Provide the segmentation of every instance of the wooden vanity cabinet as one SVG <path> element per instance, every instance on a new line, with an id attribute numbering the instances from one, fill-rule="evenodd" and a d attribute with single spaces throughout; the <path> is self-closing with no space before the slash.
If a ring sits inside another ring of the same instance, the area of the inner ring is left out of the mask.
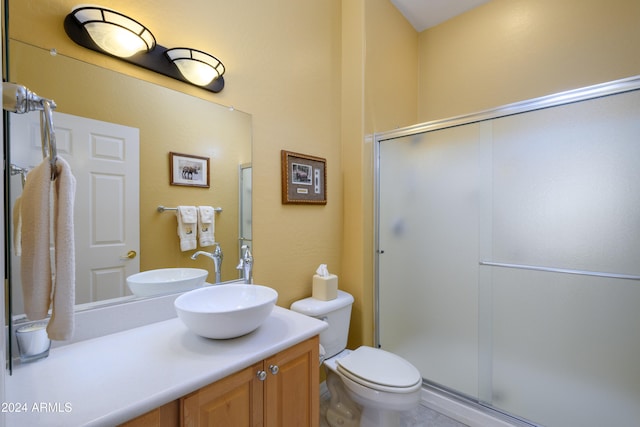
<path id="1" fill-rule="evenodd" d="M 119 427 L 180 427 L 180 408 L 179 401 L 175 400 L 125 423 L 120 425 Z"/>
<path id="2" fill-rule="evenodd" d="M 319 340 L 317 336 L 283 351 L 265 360 L 263 369 L 268 373 L 268 377 L 264 384 L 264 399 L 265 427 L 319 426 Z M 273 366 L 278 369 L 276 374 L 272 373 Z"/>
<path id="3" fill-rule="evenodd" d="M 261 362 L 200 389 L 180 400 L 182 426 L 195 426 L 262 426 L 263 410 L 262 403 L 262 383 L 257 379 L 256 374 L 264 366 Z"/>
<path id="4" fill-rule="evenodd" d="M 317 427 L 319 422 L 319 343 L 317 336 L 289 348 L 252 366 L 214 383 L 180 399 L 182 427 L 216 426 L 225 427 L 295 427 L 304 426 Z"/>

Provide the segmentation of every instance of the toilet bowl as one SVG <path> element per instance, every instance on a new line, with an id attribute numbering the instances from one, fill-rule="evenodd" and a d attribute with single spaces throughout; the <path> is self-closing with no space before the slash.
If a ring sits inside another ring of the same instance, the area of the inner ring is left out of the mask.
<path id="1" fill-rule="evenodd" d="M 326 382 L 330 397 L 326 418 L 331 427 L 360 427 L 399 426 L 400 412 L 415 408 L 419 403 L 422 381 L 421 374 L 412 364 L 399 356 L 381 349 L 363 346 L 355 350 L 346 350 L 346 346 L 351 308 L 354 298 L 346 292 L 338 291 L 338 299 L 329 301 L 324 301 L 308 298 L 292 303 L 291 310 L 324 320 L 330 327 L 321 333 L 320 342 L 325 354 L 324 366 L 327 373 Z"/>
<path id="2" fill-rule="evenodd" d="M 422 381 L 419 371 L 407 361 L 392 353 L 370 347 L 363 346 L 353 351 L 345 350 L 338 355 L 325 361 L 328 381 L 331 376 L 337 376 L 342 384 L 334 385 L 336 389 L 343 388 L 347 397 L 358 405 L 360 410 L 360 423 L 355 425 L 371 427 L 378 426 L 399 426 L 400 412 L 414 409 L 419 404 Z M 333 425 L 329 419 L 331 427 L 344 426 L 344 420 L 336 419 Z"/>

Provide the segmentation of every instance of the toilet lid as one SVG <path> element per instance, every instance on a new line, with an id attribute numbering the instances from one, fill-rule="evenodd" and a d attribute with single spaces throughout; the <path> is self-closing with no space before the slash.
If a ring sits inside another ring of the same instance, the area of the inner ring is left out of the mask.
<path id="1" fill-rule="evenodd" d="M 399 388 L 406 388 L 413 387 L 417 384 L 421 383 L 421 375 L 417 369 L 410 363 L 404 359 L 392 353 L 379 349 L 364 346 L 357 349 L 341 359 L 337 360 L 338 369 L 355 380 L 354 376 L 361 379 L 370 384 L 386 387 Z"/>

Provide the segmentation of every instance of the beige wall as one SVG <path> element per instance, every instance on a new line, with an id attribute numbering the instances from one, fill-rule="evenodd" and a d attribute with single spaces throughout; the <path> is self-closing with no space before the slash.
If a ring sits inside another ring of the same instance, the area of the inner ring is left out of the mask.
<path id="1" fill-rule="evenodd" d="M 418 34 L 404 24 L 388 0 L 365 0 L 363 44 L 366 48 L 365 65 L 358 64 L 364 75 L 361 125 L 365 135 L 417 123 L 469 113 L 566 90 L 640 74 L 640 3 L 636 0 L 494 0 L 465 14 Z M 357 296 L 364 302 L 357 313 L 350 343 L 357 339 L 369 344 L 374 325 L 367 310 L 371 305 L 373 282 L 370 269 L 373 246 L 369 224 L 372 210 L 370 200 L 370 147 L 355 138 L 344 137 L 343 142 L 345 167 L 356 169 L 345 173 L 345 232 L 345 274 L 354 276 L 353 282 L 361 284 Z M 348 110 L 344 109 L 345 128 L 352 126 Z M 364 178 L 358 188 L 353 181 L 359 182 L 357 172 Z M 343 71 L 343 79 L 355 70 Z"/>
<path id="2" fill-rule="evenodd" d="M 636 0 L 493 0 L 488 3 L 420 34 L 419 122 L 421 122 L 474 112 L 514 102 L 634 75 L 640 74 L 640 2 Z"/>
<path id="3" fill-rule="evenodd" d="M 365 133 L 369 135 L 378 132 L 415 124 L 417 119 L 418 96 L 417 92 L 418 76 L 418 33 L 392 4 L 389 0 L 367 0 L 365 19 L 366 36 L 365 97 L 364 109 L 365 115 Z"/>
<path id="4" fill-rule="evenodd" d="M 355 296 L 349 342 L 351 348 L 364 344 L 373 345 L 374 327 L 373 220 L 373 154 L 371 137 L 373 133 L 415 123 L 417 115 L 417 33 L 388 0 L 343 1 L 342 104 L 342 153 L 344 168 L 344 218 L 342 287 Z"/>
<path id="5" fill-rule="evenodd" d="M 310 294 L 312 274 L 320 263 L 327 263 L 331 271 L 341 274 L 343 193 L 340 130 L 340 1 L 288 2 L 269 1 L 253 2 L 250 6 L 242 2 L 202 0 L 185 3 L 166 0 L 130 2 L 125 0 L 107 0 L 99 3 L 131 15 L 151 28 L 159 44 L 168 47 L 185 45 L 207 51 L 219 57 L 227 68 L 225 89 L 219 94 L 214 95 L 128 65 L 77 46 L 67 39 L 62 28 L 63 18 L 77 2 L 70 0 L 52 2 L 12 0 L 12 8 L 24 7 L 29 11 L 32 20 L 13 24 L 12 33 L 21 39 L 45 48 L 55 47 L 60 53 L 113 68 L 249 112 L 253 117 L 253 184 L 255 281 L 276 288 L 280 294 L 278 303 L 283 306 Z M 281 149 L 327 158 L 327 206 L 281 205 L 280 156 Z M 159 198 L 168 190 L 150 185 L 144 189 Z M 155 147 L 141 147 L 142 162 L 150 156 Z M 146 252 L 167 250 L 157 245 Z M 141 212 L 155 207 L 141 205 Z M 21 16 L 12 13 L 12 20 Z"/>
<path id="6" fill-rule="evenodd" d="M 462 16 L 418 35 L 386 0 L 261 1 L 250 4 L 216 0 L 193 0 L 187 4 L 168 0 L 131 2 L 124 0 L 109 0 L 101 3 L 129 14 L 151 26 L 160 44 L 167 46 L 187 45 L 217 54 L 227 66 L 226 87 L 219 95 L 209 95 L 185 85 L 125 65 L 126 71 L 253 114 L 255 281 L 272 286 L 280 292 L 279 305 L 287 306 L 296 299 L 309 295 L 311 275 L 319 263 L 325 263 L 340 276 L 340 286 L 356 296 L 350 346 L 373 342 L 371 147 L 366 135 L 414 123 L 488 108 L 502 104 L 639 73 L 640 3 L 635 0 L 495 0 Z M 283 206 L 280 201 L 280 149 L 285 149 L 327 158 L 327 206 Z M 106 66 L 124 67 L 69 42 L 61 29 L 63 17 L 75 2 L 70 0 L 47 2 L 30 0 L 31 10 L 46 19 L 36 24 L 22 23 L 20 30 L 42 47 L 54 47 L 67 55 L 105 62 Z"/>
<path id="7" fill-rule="evenodd" d="M 76 2 L 69 0 L 45 4 L 36 0 L 11 0 L 13 8 L 27 10 L 32 18 L 20 21 L 20 14 L 14 12 L 12 19 L 19 18 L 12 31 L 15 37 L 45 48 L 55 47 L 60 53 L 92 62 L 249 112 L 253 115 L 253 145 L 255 281 L 275 287 L 280 293 L 278 304 L 287 307 L 295 300 L 310 295 L 311 276 L 319 263 L 327 263 L 330 270 L 340 275 L 340 287 L 354 294 L 356 300 L 350 346 L 372 342 L 373 315 L 371 146 L 364 143 L 366 134 L 416 122 L 417 34 L 387 0 L 300 2 L 257 2 L 250 7 L 234 2 L 206 1 L 190 2 L 190 14 L 179 3 L 166 0 L 151 3 L 111 0 L 101 3 L 137 18 L 152 29 L 159 44 L 169 47 L 183 44 L 211 52 L 220 58 L 227 66 L 226 87 L 220 94 L 212 95 L 84 49 L 70 42 L 62 30 L 61 21 Z M 302 206 L 282 205 L 280 201 L 280 149 L 327 158 L 327 206 Z M 167 190 L 149 185 L 144 189 L 153 195 L 152 199 L 161 198 Z M 153 147 L 141 147 L 141 160 L 152 156 Z M 166 250 L 152 245 L 145 252 Z"/>
<path id="8" fill-rule="evenodd" d="M 365 337 L 366 318 L 371 318 L 371 311 L 366 309 L 367 303 L 363 301 L 363 286 L 365 269 L 363 251 L 363 236 L 365 232 L 361 218 L 364 216 L 362 191 L 363 181 L 362 169 L 363 163 L 362 143 L 364 136 L 364 117 L 363 113 L 364 89 L 364 0 L 342 2 L 342 97 L 341 101 L 342 115 L 342 156 L 344 164 L 343 184 L 344 188 L 343 233 L 342 245 L 344 267 L 339 282 L 339 287 L 353 294 L 357 302 L 353 307 L 350 334 L 350 345 Z"/>

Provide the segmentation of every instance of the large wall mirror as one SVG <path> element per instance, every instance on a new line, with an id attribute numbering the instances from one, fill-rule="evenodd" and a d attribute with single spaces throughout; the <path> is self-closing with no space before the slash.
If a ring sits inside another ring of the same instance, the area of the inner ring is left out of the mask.
<path id="1" fill-rule="evenodd" d="M 11 28 L 14 19 L 25 20 L 24 13 L 42 13 L 41 9 L 18 6 L 20 2 L 8 1 L 5 6 L 9 12 L 9 35 L 5 42 L 7 80 L 24 85 L 41 96 L 54 100 L 57 105 L 54 123 L 70 118 L 134 130 L 139 136 L 139 159 L 131 179 L 136 181 L 138 198 L 127 203 L 138 215 L 139 244 L 120 245 L 115 252 L 117 258 L 135 252 L 134 262 L 139 264 L 139 271 L 171 267 L 195 267 L 209 270 L 208 282 L 213 282 L 215 276 L 212 260 L 203 256 L 193 261 L 190 256 L 197 250 L 213 251 L 213 247 L 198 247 L 194 250 L 180 251 L 175 211 L 158 212 L 158 206 L 175 207 L 179 205 L 212 206 L 223 208 L 215 217 L 215 238 L 223 250 L 222 282 L 239 279 L 237 268 L 241 244 L 251 244 L 251 134 L 252 120 L 250 114 L 212 102 L 206 98 L 140 79 L 124 73 L 36 46 L 13 35 Z M 123 281 L 120 289 L 100 289 L 100 280 L 83 274 L 76 277 L 76 302 L 79 309 L 120 303 L 141 297 L 132 294 Z M 208 158 L 210 163 L 210 187 L 170 185 L 170 156 L 171 152 Z M 9 156 L 8 162 L 22 168 L 33 167 L 36 160 L 23 153 L 34 132 L 34 126 L 15 114 L 8 114 Z M 100 224 L 96 222 L 95 210 L 112 208 L 106 195 L 88 210 L 84 192 L 76 194 L 76 237 L 91 242 Z M 11 255 L 9 284 L 11 288 L 8 311 L 16 321 L 23 313 L 19 272 L 19 260 L 12 247 L 7 247 L 7 253 Z M 10 198 L 5 205 L 6 216 L 11 217 L 13 202 L 21 193 L 22 185 L 20 172 L 12 176 L 7 167 L 7 177 Z M 61 156 L 66 157 L 64 128 L 57 136 Z M 76 256 L 77 271 L 91 271 L 82 265 L 86 257 L 84 251 Z M 100 192 L 101 187 L 79 181 L 78 192 L 84 183 L 88 192 Z M 94 215 L 89 219 L 82 217 L 91 208 Z M 11 240 L 13 233 L 11 229 L 7 241 Z M 37 123 L 37 112 L 22 115 L 33 114 Z M 89 228 L 81 228 L 85 222 Z"/>

